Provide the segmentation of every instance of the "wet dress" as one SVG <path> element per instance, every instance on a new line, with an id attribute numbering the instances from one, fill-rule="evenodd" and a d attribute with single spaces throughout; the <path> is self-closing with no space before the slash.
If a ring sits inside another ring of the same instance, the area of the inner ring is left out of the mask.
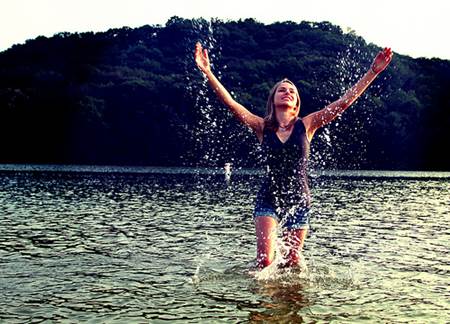
<path id="1" fill-rule="evenodd" d="M 274 218 L 285 227 L 290 228 L 304 228 L 308 226 L 309 222 L 308 214 L 310 205 L 310 192 L 307 172 L 310 149 L 310 145 L 306 133 L 305 127 L 301 119 L 297 119 L 293 127 L 291 134 L 285 143 L 281 142 L 275 131 L 267 128 L 264 129 L 263 138 L 261 145 L 262 151 L 262 161 L 265 166 L 266 172 L 260 189 L 257 195 L 254 216 L 270 216 Z"/>

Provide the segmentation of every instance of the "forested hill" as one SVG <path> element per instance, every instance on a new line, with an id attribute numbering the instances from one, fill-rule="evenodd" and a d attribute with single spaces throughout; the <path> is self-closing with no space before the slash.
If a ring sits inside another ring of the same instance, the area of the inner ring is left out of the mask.
<path id="1" fill-rule="evenodd" d="M 369 44 L 352 32 L 345 32 L 330 23 L 286 22 L 266 25 L 251 19 L 236 21 L 221 21 L 189 20 L 173 17 L 163 26 L 113 29 L 100 33 L 59 33 L 50 38 L 39 37 L 0 53 L 0 163 L 51 163 L 78 164 L 222 166 L 224 162 L 232 162 L 238 166 L 256 166 L 258 150 L 256 137 L 237 122 L 206 85 L 193 60 L 193 49 L 197 40 L 209 48 L 214 70 L 238 101 L 255 113 L 264 116 L 268 92 L 274 83 L 285 77 L 291 79 L 299 89 L 302 100 L 301 115 L 316 111 L 337 98 L 367 70 L 379 47 Z M 313 141 L 313 167 L 334 168 L 450 170 L 450 65 L 450 61 L 435 59 L 414 59 L 396 54 L 390 65 L 371 86 L 369 90 L 339 120 L 318 132 Z M 395 50 L 395 44 L 378 44 L 391 47 Z"/>

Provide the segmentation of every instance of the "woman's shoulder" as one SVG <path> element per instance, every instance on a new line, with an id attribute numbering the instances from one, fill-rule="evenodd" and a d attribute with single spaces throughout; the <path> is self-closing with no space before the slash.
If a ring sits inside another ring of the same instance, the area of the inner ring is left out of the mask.
<path id="1" fill-rule="evenodd" d="M 307 130 L 311 127 L 312 121 L 312 116 L 313 118 L 312 114 L 310 114 L 303 117 L 298 119 L 302 122 L 303 127 Z"/>
<path id="2" fill-rule="evenodd" d="M 306 131 L 306 125 L 304 119 L 305 118 L 298 117 L 297 121 L 296 122 L 296 127 L 302 129 L 300 130 Z"/>

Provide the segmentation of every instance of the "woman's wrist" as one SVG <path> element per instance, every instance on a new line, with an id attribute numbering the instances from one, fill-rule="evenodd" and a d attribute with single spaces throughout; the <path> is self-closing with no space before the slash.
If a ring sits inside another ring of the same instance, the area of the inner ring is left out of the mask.
<path id="1" fill-rule="evenodd" d="M 212 70 L 210 69 L 206 69 L 202 72 L 207 76 L 209 76 L 213 75 Z"/>
<path id="2" fill-rule="evenodd" d="M 374 70 L 373 65 L 371 65 L 369 70 L 372 74 L 377 75 L 378 73 Z"/>

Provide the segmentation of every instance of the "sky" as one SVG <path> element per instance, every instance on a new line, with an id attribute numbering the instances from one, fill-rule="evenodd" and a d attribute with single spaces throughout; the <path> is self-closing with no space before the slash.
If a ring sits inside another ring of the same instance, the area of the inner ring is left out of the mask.
<path id="1" fill-rule="evenodd" d="M 139 27 L 145 25 L 164 25 L 171 16 L 178 16 L 184 18 L 218 18 L 222 20 L 233 20 L 253 18 L 260 22 L 268 24 L 278 21 L 312 21 L 316 22 L 327 21 L 340 26 L 345 31 L 350 28 L 367 41 L 382 47 L 391 47 L 395 53 L 417 57 L 450 59 L 450 17 L 450 1 L 443 0 L 328 0 L 207 0 L 25 0 L 0 0 L 0 52 L 16 44 L 20 44 L 41 35 L 49 37 L 59 32 L 68 32 L 105 31 L 111 28 L 130 27 Z"/>

